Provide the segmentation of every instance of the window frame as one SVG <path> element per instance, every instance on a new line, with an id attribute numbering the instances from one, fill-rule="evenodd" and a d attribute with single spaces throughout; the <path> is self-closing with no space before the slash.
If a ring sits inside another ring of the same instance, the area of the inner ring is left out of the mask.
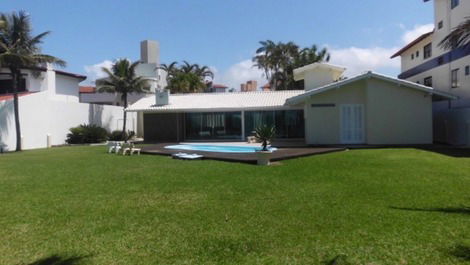
<path id="1" fill-rule="evenodd" d="M 451 70 L 451 88 L 458 88 L 460 86 L 459 82 L 459 78 L 458 76 L 459 72 L 459 68 L 458 68 Z"/>
<path id="2" fill-rule="evenodd" d="M 427 76 L 429 77 L 424 78 L 423 83 L 424 86 L 432 87 L 433 85 L 433 77 L 431 76 Z"/>
<path id="3" fill-rule="evenodd" d="M 469 76 L 470 74 L 470 65 L 467 65 L 465 68 L 465 76 Z"/>
<path id="4" fill-rule="evenodd" d="M 432 56 L 432 43 L 430 43 L 426 45 L 423 48 L 423 58 L 426 59 L 431 58 Z"/>

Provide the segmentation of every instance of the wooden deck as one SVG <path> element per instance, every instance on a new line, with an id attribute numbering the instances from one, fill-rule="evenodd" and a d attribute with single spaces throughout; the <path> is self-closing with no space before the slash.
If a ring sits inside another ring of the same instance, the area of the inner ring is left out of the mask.
<path id="1" fill-rule="evenodd" d="M 171 149 L 165 149 L 164 146 L 179 144 L 177 143 L 161 143 L 159 144 L 150 145 L 142 147 L 142 153 L 146 154 L 171 156 L 173 154 L 180 152 L 203 155 L 204 159 L 208 159 L 232 162 L 238 162 L 256 164 L 257 162 L 257 155 L 254 153 L 230 153 L 212 152 L 194 151 Z M 330 153 L 333 152 L 343 151 L 347 148 L 339 147 L 328 148 L 326 147 L 296 147 L 294 148 L 280 148 L 271 154 L 271 161 L 279 161 L 301 157 Z"/>

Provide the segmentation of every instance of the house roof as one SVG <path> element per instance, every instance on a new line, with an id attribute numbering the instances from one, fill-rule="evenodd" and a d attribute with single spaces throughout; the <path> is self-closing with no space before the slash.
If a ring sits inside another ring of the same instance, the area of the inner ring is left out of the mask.
<path id="1" fill-rule="evenodd" d="M 219 111 L 242 110 L 280 109 L 291 107 L 284 105 L 287 99 L 301 94 L 305 92 L 304 90 L 290 90 L 286 91 L 269 91 L 265 92 L 261 91 L 249 92 L 217 93 L 173 94 L 169 96 L 169 104 L 162 106 L 155 106 L 155 95 L 141 99 L 126 109 L 128 111 L 168 112 L 187 111 Z"/>
<path id="2" fill-rule="evenodd" d="M 4 95 L 0 95 L 0 102 L 3 101 L 9 100 L 14 98 L 13 94 L 2 94 Z M 22 93 L 18 93 L 18 97 L 29 95 L 34 93 L 36 92 L 20 92 Z"/>
<path id="3" fill-rule="evenodd" d="M 94 93 L 96 92 L 96 88 L 92 86 L 80 86 L 79 89 L 79 93 Z"/>
<path id="4" fill-rule="evenodd" d="M 418 90 L 432 94 L 440 96 L 446 99 L 457 99 L 457 97 L 449 93 L 444 92 L 432 89 L 433 88 L 422 85 L 408 81 L 376 73 L 370 71 L 363 74 L 350 78 L 310 90 L 304 93 L 288 99 L 287 100 L 286 104 L 291 105 L 299 104 L 309 97 L 318 94 L 328 91 L 332 89 L 341 87 L 351 83 L 366 79 L 373 78 L 379 79 L 384 81 L 396 83 L 396 84 Z"/>
<path id="5" fill-rule="evenodd" d="M 420 36 L 416 39 L 408 44 L 397 52 L 391 56 L 391 60 L 392 59 L 396 57 L 399 56 L 409 49 L 411 48 L 432 34 L 433 34 L 434 31 L 430 31 L 430 32 L 424 34 Z"/>
<path id="6" fill-rule="evenodd" d="M 57 73 L 56 74 L 67 76 L 79 79 L 84 80 L 88 77 L 87 76 L 79 74 L 63 71 L 54 69 L 53 71 Z M 28 67 L 23 69 L 35 70 L 44 72 L 48 70 L 47 69 L 46 67 Z"/>

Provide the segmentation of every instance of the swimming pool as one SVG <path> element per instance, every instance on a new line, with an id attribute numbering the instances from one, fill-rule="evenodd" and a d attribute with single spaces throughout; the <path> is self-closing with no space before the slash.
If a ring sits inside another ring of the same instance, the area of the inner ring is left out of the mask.
<path id="1" fill-rule="evenodd" d="M 210 152 L 233 153 L 255 153 L 256 151 L 260 151 L 262 148 L 259 146 L 238 146 L 210 145 L 199 145 L 182 144 L 178 145 L 175 145 L 165 146 L 166 149 L 182 150 L 199 151 Z M 272 147 L 268 150 L 273 151 L 277 150 L 278 149 Z"/>

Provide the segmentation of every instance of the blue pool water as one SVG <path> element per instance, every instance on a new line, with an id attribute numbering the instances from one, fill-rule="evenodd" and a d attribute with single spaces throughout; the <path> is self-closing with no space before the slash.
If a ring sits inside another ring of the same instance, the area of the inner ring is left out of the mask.
<path id="1" fill-rule="evenodd" d="M 262 147 L 258 146 L 233 146 L 211 145 L 198 145 L 182 144 L 180 145 L 175 145 L 165 146 L 166 149 L 184 150 L 197 151 L 213 152 L 232 153 L 253 153 L 262 149 Z M 273 151 L 277 150 L 278 149 L 272 147 L 268 150 Z"/>

